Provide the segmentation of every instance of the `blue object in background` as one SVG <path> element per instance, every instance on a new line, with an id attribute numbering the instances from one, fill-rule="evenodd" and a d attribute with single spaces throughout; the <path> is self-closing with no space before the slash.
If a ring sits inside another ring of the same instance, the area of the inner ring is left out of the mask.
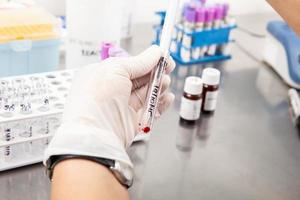
<path id="1" fill-rule="evenodd" d="M 60 39 L 52 39 L 50 40 L 38 40 L 34 41 L 28 40 L 19 40 L 6 43 L 0 45 L 0 77 L 8 76 L 12 76 L 31 73 L 37 73 L 51 71 L 55 70 L 59 64 L 59 55 Z"/>
<path id="2" fill-rule="evenodd" d="M 158 11 L 154 13 L 160 17 L 160 26 L 163 26 L 166 14 L 166 11 Z"/>
<path id="3" fill-rule="evenodd" d="M 232 41 L 229 40 L 231 30 L 236 28 L 236 26 L 232 26 L 232 27 L 223 28 L 208 30 L 210 31 L 204 30 L 200 32 L 186 33 L 185 34 L 184 30 L 179 30 L 184 32 L 184 34 L 190 35 L 193 39 L 191 49 L 199 47 L 208 46 L 215 44 L 218 45 L 225 45 Z M 171 54 L 175 61 L 177 61 L 179 64 L 186 65 L 201 63 L 204 63 L 213 62 L 231 59 L 231 55 L 218 54 L 211 56 L 205 56 L 198 59 L 190 59 L 192 60 L 185 62 L 187 61 L 182 60 L 180 53 L 180 49 L 183 48 L 189 49 L 181 44 L 182 43 L 177 42 L 177 52 L 171 52 Z"/>
<path id="4" fill-rule="evenodd" d="M 204 30 L 199 32 L 187 33 L 183 30 L 179 28 L 176 25 L 176 29 L 181 31 L 185 34 L 190 35 L 193 39 L 192 46 L 191 44 L 191 49 L 198 47 L 209 46 L 213 44 L 220 45 L 225 45 L 231 42 L 230 37 L 231 30 L 235 29 L 237 27 L 235 24 L 234 26 L 209 30 Z M 191 57 L 191 60 L 186 62 L 181 58 L 180 51 L 181 48 L 187 48 L 182 45 L 181 42 L 177 42 L 177 52 L 171 52 L 171 56 L 175 59 L 174 60 L 180 64 L 184 65 L 188 65 L 200 63 L 204 63 L 213 62 L 231 59 L 231 55 L 227 55 L 219 54 L 212 56 L 205 56 L 198 59 L 192 59 Z M 160 17 L 160 24 L 153 27 L 155 33 L 155 37 L 153 42 L 151 43 L 159 45 L 160 43 L 160 38 L 163 26 L 165 16 L 165 12 L 161 11 L 154 13 Z"/>
<path id="5" fill-rule="evenodd" d="M 287 62 L 288 66 L 280 66 L 283 67 L 288 67 L 288 71 L 289 75 L 294 82 L 298 84 L 300 84 L 300 38 L 285 22 L 281 21 L 273 21 L 268 23 L 267 28 L 268 32 L 274 37 L 283 45 L 284 49 L 285 49 Z M 284 55 L 279 55 L 283 57 L 286 56 Z"/>

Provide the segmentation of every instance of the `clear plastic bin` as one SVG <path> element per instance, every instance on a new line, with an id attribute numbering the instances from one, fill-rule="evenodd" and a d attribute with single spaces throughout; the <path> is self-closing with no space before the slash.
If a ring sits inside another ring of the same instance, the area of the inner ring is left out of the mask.
<path id="1" fill-rule="evenodd" d="M 60 28 L 60 20 L 58 19 L 41 8 L 37 7 L 27 6 L 20 4 L 9 3 L 0 5 L 0 77 L 17 75 L 31 73 L 35 73 L 51 71 L 57 68 L 59 64 Z"/>

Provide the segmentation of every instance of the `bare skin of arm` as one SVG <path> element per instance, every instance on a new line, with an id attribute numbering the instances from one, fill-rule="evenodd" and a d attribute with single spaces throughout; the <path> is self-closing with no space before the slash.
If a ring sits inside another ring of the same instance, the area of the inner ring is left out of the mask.
<path id="1" fill-rule="evenodd" d="M 127 189 L 121 185 L 111 172 L 111 171 L 104 166 L 94 162 L 82 159 L 69 159 L 61 162 L 55 167 L 53 177 L 51 193 L 51 200 L 68 200 L 66 199 L 78 200 L 130 200 L 129 195 Z"/>
<path id="2" fill-rule="evenodd" d="M 300 0 L 267 0 L 268 3 L 285 19 L 291 28 L 292 27 L 300 36 Z"/>

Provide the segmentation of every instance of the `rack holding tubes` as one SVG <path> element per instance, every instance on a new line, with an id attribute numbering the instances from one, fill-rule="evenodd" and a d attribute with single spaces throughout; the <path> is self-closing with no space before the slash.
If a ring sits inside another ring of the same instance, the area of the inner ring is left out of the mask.
<path id="1" fill-rule="evenodd" d="M 175 28 L 176 29 L 170 49 L 170 53 L 176 62 L 183 65 L 187 65 L 220 61 L 231 59 L 230 48 L 230 43 L 234 41 L 230 36 L 233 29 L 237 27 L 234 17 L 228 17 L 228 5 L 217 4 L 212 7 L 206 7 L 204 4 L 194 5 L 190 3 L 183 7 L 182 17 Z M 163 10 L 155 13 L 160 18 L 160 22 L 153 27 L 155 33 L 155 37 L 153 44 L 160 44 L 160 38 L 163 22 L 164 24 L 165 13 Z M 202 28 L 199 29 L 194 25 L 202 21 Z M 204 27 L 208 20 L 211 24 L 210 28 Z M 219 19 L 219 25 L 215 28 L 213 24 Z M 201 17 L 195 16 L 200 13 Z M 213 49 L 212 53 L 208 53 L 208 52 Z"/>
<path id="2" fill-rule="evenodd" d="M 232 29 L 236 28 L 236 26 L 232 26 L 232 27 L 221 28 L 216 30 L 217 29 L 207 31 L 205 30 L 198 32 L 187 33 L 182 29 L 178 27 L 176 27 L 178 31 L 182 31 L 184 35 L 185 34 L 193 38 L 193 42 L 191 46 L 190 47 L 186 47 L 182 42 L 179 42 L 174 40 L 175 46 L 175 50 L 171 50 L 171 56 L 180 64 L 187 65 L 201 63 L 205 63 L 226 60 L 231 59 L 232 56 L 231 56 L 229 52 L 225 50 L 217 52 L 213 55 L 205 55 L 197 59 L 192 58 L 192 57 L 188 60 L 184 60 L 182 56 L 182 52 L 181 49 L 183 48 L 187 51 L 193 52 L 192 51 L 197 48 L 202 48 L 206 46 L 216 45 L 222 47 L 230 44 L 227 44 L 234 41 L 229 39 L 230 33 Z M 191 52 L 190 55 L 192 54 Z"/>
<path id="3" fill-rule="evenodd" d="M 44 151 L 57 129 L 60 125 L 65 101 L 71 86 L 71 81 L 75 70 L 61 71 L 29 75 L 1 78 L 0 81 L 1 86 L 0 91 L 0 171 L 11 169 L 31 164 L 37 163 L 42 161 Z"/>

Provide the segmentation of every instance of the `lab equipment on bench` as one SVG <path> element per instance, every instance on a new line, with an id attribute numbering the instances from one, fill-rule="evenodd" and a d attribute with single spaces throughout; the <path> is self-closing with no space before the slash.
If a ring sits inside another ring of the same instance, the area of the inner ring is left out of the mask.
<path id="1" fill-rule="evenodd" d="M 202 111 L 206 113 L 211 113 L 215 111 L 216 109 L 218 96 L 219 90 L 220 78 L 221 74 L 219 70 L 214 68 L 207 68 L 202 71 L 203 88 L 203 98 Z"/>
<path id="2" fill-rule="evenodd" d="M 115 44 L 107 42 L 103 42 L 101 46 L 101 60 L 103 60 L 110 57 L 128 57 L 130 56 L 128 52 L 122 48 Z"/>
<path id="3" fill-rule="evenodd" d="M 91 0 L 87 2 L 86 0 L 66 0 L 67 35 L 66 48 L 66 68 L 75 68 L 98 62 L 101 60 L 100 52 L 101 44 L 104 42 L 110 42 L 120 44 L 122 36 L 122 31 L 127 28 L 122 25 L 126 25 L 130 26 L 130 20 L 123 16 L 129 11 L 124 9 L 129 4 L 131 0 L 126 0 L 122 1 L 116 0 Z"/>
<path id="4" fill-rule="evenodd" d="M 233 41 L 230 37 L 231 31 L 237 27 L 236 24 L 235 19 L 228 14 L 229 8 L 228 4 L 213 4 L 205 5 L 205 3 L 198 3 L 194 1 L 191 1 L 186 4 L 183 7 L 181 19 L 177 25 L 176 23 L 175 33 L 173 36 L 170 50 L 172 56 L 179 64 L 188 65 L 192 64 L 226 60 L 231 58 L 230 51 L 230 43 Z M 155 34 L 155 39 L 152 43 L 160 44 L 161 26 L 159 25 L 154 26 Z M 160 24 L 164 22 L 164 12 L 158 12 L 156 13 L 161 19 Z"/>
<path id="5" fill-rule="evenodd" d="M 265 41 L 265 46 L 263 56 L 264 61 L 272 67 L 286 83 L 292 87 L 300 89 L 300 38 L 285 22 L 281 21 L 270 21 L 267 26 L 268 34 Z"/>
<path id="6" fill-rule="evenodd" d="M 2 171 L 31 164 L 41 162 L 43 157 L 44 150 L 48 144 L 56 130 L 60 124 L 65 101 L 70 87 L 74 70 L 61 71 L 37 74 L 2 78 L 0 80 L 0 171 Z"/>
<path id="7" fill-rule="evenodd" d="M 192 124 L 196 122 L 200 117 L 201 110 L 202 100 L 203 83 L 201 77 L 191 76 L 185 79 L 184 91 L 181 99 L 180 114 L 180 119 Z"/>
<path id="8" fill-rule="evenodd" d="M 140 131 L 143 133 L 148 133 L 151 131 L 154 119 L 156 114 L 158 102 L 160 97 L 160 93 L 162 84 L 162 78 L 165 72 L 165 69 L 167 65 L 167 61 L 169 56 L 169 51 L 171 39 L 176 21 L 176 16 L 179 5 L 179 0 L 169 0 L 169 7 L 166 16 L 165 22 L 163 27 L 161 40 L 160 44 L 160 48 L 162 49 L 163 54 L 156 66 L 152 71 L 148 89 L 147 94 L 145 107 L 143 115 L 140 124 Z"/>
<path id="9" fill-rule="evenodd" d="M 7 3 L 7 4 L 0 4 L 0 77 L 32 73 L 51 71 L 58 67 L 59 62 L 60 30 L 60 25 L 59 20 L 42 9 L 42 8 L 20 4 Z"/>

